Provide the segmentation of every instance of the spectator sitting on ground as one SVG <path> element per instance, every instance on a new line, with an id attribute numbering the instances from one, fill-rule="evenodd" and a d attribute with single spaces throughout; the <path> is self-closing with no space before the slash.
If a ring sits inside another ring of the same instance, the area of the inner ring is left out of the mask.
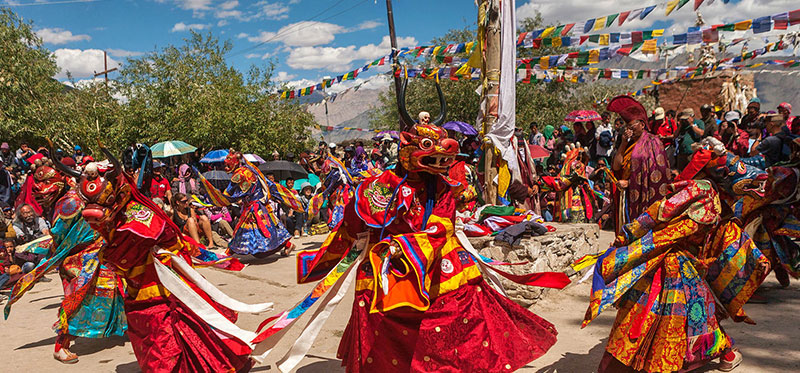
<path id="1" fill-rule="evenodd" d="M 214 249 L 215 245 L 209 219 L 203 212 L 197 210 L 202 210 L 205 208 L 197 206 L 189 200 L 188 196 L 182 193 L 176 193 L 174 197 L 172 206 L 173 210 L 173 214 L 172 221 L 181 229 L 182 233 L 189 235 L 195 242 L 200 243 L 200 233 L 203 233 L 208 242 L 207 249 Z"/>
<path id="2" fill-rule="evenodd" d="M 9 241 L 11 243 L 12 251 L 10 252 L 4 248 L 0 251 L 0 289 L 12 286 L 22 274 L 21 268 L 13 262 L 12 254 L 13 250 L 13 242 Z M 0 295 L 0 303 L 7 299 L 5 295 Z"/>
<path id="3" fill-rule="evenodd" d="M 197 195 L 199 194 L 199 184 L 193 176 L 192 178 L 193 172 L 191 168 L 188 164 L 183 164 L 179 167 L 178 176 L 173 180 L 171 189 L 172 195 L 179 193 L 190 195 L 192 194 Z"/>
<path id="4" fill-rule="evenodd" d="M 158 161 L 153 161 L 153 175 L 151 183 L 150 196 L 152 198 L 159 198 L 166 202 L 172 201 L 172 193 L 169 181 L 163 174 L 165 165 Z"/>
<path id="5" fill-rule="evenodd" d="M 2 210 L 2 215 L 0 215 L 0 239 L 15 239 L 16 235 L 15 231 L 13 227 L 13 209 L 7 204 L 3 202 L 0 202 L 0 210 Z"/>
<path id="6" fill-rule="evenodd" d="M 32 207 L 27 204 L 22 204 L 17 210 L 17 215 L 13 223 L 13 228 L 15 232 L 18 244 L 22 244 L 27 243 L 36 239 L 50 234 L 48 225 L 44 219 L 38 216 Z"/>

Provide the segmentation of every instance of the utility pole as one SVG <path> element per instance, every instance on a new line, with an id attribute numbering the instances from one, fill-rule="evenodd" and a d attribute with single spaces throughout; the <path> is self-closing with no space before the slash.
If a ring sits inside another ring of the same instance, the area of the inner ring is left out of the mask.
<path id="1" fill-rule="evenodd" d="M 117 69 L 119 68 L 108 69 L 108 63 L 107 54 L 105 50 L 104 53 L 104 70 L 100 72 L 95 72 L 94 76 L 95 78 L 101 75 L 104 75 L 104 77 L 106 88 L 108 85 L 108 73 L 119 70 Z"/>
<path id="2" fill-rule="evenodd" d="M 393 70 L 397 70 L 399 68 L 398 57 L 398 50 L 392 6 L 391 0 L 386 0 L 389 33 L 393 59 Z M 395 75 L 394 82 L 396 97 L 400 97 L 401 84 L 401 78 Z M 401 131 L 407 130 L 406 129 L 400 116 L 398 116 L 398 121 Z"/>
<path id="3" fill-rule="evenodd" d="M 499 95 L 501 68 L 501 30 L 499 8 L 499 0 L 480 0 L 478 19 L 479 31 L 478 38 L 483 40 L 482 62 L 481 69 L 482 94 L 481 103 L 482 132 L 484 136 L 488 133 L 498 119 Z M 485 154 L 484 171 L 484 199 L 487 204 L 497 204 L 497 189 L 493 186 L 493 181 L 497 175 L 497 170 L 495 166 L 495 148 L 488 138 L 484 137 Z M 482 21 L 484 26 L 481 31 Z"/>

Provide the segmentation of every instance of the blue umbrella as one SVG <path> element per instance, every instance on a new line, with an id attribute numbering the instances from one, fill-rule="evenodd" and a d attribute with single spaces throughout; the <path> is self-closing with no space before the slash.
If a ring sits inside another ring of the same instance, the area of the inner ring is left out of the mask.
<path id="1" fill-rule="evenodd" d="M 442 128 L 453 131 L 461 133 L 467 136 L 473 136 L 478 134 L 478 131 L 468 123 L 457 121 L 453 121 L 443 124 Z"/>
<path id="2" fill-rule="evenodd" d="M 223 162 L 229 153 L 228 150 L 221 149 L 219 150 L 215 150 L 211 151 L 204 156 L 200 161 L 202 163 L 210 163 Z"/>

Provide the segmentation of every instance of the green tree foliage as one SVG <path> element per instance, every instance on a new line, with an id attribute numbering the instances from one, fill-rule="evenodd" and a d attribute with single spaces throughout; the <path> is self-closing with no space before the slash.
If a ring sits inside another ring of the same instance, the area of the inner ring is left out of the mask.
<path id="1" fill-rule="evenodd" d="M 128 100 L 121 119 L 115 126 L 115 131 L 130 142 L 143 141 L 147 143 L 179 139 L 204 149 L 233 147 L 238 150 L 263 154 L 273 150 L 297 152 L 305 147 L 313 117 L 298 105 L 286 100 L 281 100 L 271 93 L 274 87 L 271 82 L 272 65 L 264 68 L 253 66 L 246 75 L 239 72 L 225 62 L 224 55 L 232 49 L 230 42 L 221 42 L 210 34 L 192 33 L 182 46 L 170 46 L 135 59 L 129 59 L 119 78 L 118 93 Z"/>
<path id="2" fill-rule="evenodd" d="M 51 132 L 51 116 L 58 111 L 50 98 L 62 92 L 63 86 L 52 78 L 59 70 L 49 51 L 42 47 L 42 40 L 36 36 L 31 25 L 6 8 L 0 8 L 0 133 L 5 141 L 32 141 L 40 134 Z"/>
<path id="3" fill-rule="evenodd" d="M 527 131 L 529 122 L 537 121 L 541 126 L 546 124 L 561 125 L 566 114 L 573 110 L 582 109 L 592 109 L 594 103 L 613 96 L 615 92 L 623 91 L 627 88 L 619 84 L 613 87 L 602 84 L 587 84 L 564 82 L 536 83 L 526 84 L 521 82 L 516 85 L 517 126 Z M 476 92 L 480 82 L 466 80 L 456 81 L 446 80 L 440 82 L 448 104 L 447 121 L 463 121 L 474 125 L 478 114 L 480 97 Z M 408 84 L 407 97 L 407 107 L 413 118 L 421 110 L 429 111 L 434 118 L 439 112 L 434 81 L 413 78 Z M 398 129 L 398 115 L 394 87 L 390 86 L 380 94 L 380 104 L 370 111 L 371 127 L 375 129 Z M 476 32 L 472 25 L 461 29 L 452 29 L 441 37 L 432 39 L 431 45 L 441 45 L 474 41 Z M 519 48 L 517 52 L 519 58 L 530 58 L 535 56 L 561 54 L 572 51 L 566 47 L 544 47 L 539 49 Z M 518 32 L 525 32 L 545 27 L 541 15 L 537 13 L 536 17 L 521 20 Z M 423 65 L 436 66 L 430 58 Z M 469 57 L 463 54 L 461 58 Z"/>
<path id="4" fill-rule="evenodd" d="M 224 57 L 231 48 L 230 42 L 221 42 L 210 34 L 193 33 L 180 45 L 167 47 L 127 61 L 120 70 L 120 77 L 107 85 L 101 82 L 71 82 L 72 88 L 53 79 L 59 70 L 51 53 L 33 31 L 33 26 L 8 9 L 0 8 L 0 139 L 15 144 L 23 140 L 35 145 L 44 145 L 46 138 L 54 139 L 59 147 L 66 148 L 79 144 L 88 149 L 96 148 L 97 139 L 119 152 L 125 146 L 135 143 L 151 144 L 166 140 L 183 140 L 204 150 L 232 147 L 245 152 L 265 155 L 274 150 L 281 152 L 297 152 L 307 147 L 314 120 L 297 102 L 278 99 L 271 79 L 274 68 L 270 65 L 262 67 L 254 66 L 244 74 L 227 64 Z"/>

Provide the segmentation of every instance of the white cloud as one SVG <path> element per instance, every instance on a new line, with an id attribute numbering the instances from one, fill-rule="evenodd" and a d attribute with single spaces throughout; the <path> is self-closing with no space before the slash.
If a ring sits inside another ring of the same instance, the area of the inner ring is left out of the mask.
<path id="1" fill-rule="evenodd" d="M 111 48 L 113 49 L 106 49 L 107 53 L 114 56 L 119 57 L 135 57 L 139 56 L 144 55 L 144 52 L 135 51 L 131 51 L 120 49 L 115 49 Z"/>
<path id="2" fill-rule="evenodd" d="M 295 47 L 312 46 L 328 44 L 334 40 L 336 34 L 346 32 L 347 28 L 334 24 L 321 22 L 307 21 L 296 22 L 283 27 L 276 32 L 261 31 L 258 35 L 251 36 L 243 33 L 238 37 L 245 37 L 250 41 L 255 43 L 272 42 L 283 42 L 285 45 Z"/>
<path id="3" fill-rule="evenodd" d="M 53 53 L 60 71 L 55 76 L 56 79 L 63 79 L 67 77 L 67 72 L 70 72 L 74 78 L 83 78 L 92 77 L 96 71 L 101 71 L 104 66 L 104 55 L 102 50 L 96 49 L 87 49 L 85 50 L 60 48 Z M 114 58 L 108 57 L 108 66 L 109 69 L 121 66 Z"/>
<path id="4" fill-rule="evenodd" d="M 250 59 L 258 58 L 263 59 L 261 60 L 267 59 L 273 55 L 269 52 L 263 54 L 257 53 L 249 53 L 245 55 L 245 58 Z"/>
<path id="5" fill-rule="evenodd" d="M 232 1 L 227 1 L 219 5 L 219 8 L 223 10 L 230 10 L 236 8 L 239 4 L 240 3 L 236 0 L 230 0 Z"/>
<path id="6" fill-rule="evenodd" d="M 296 89 L 303 88 L 321 83 L 321 79 L 317 80 L 301 79 L 297 80 L 295 80 L 287 82 L 286 83 L 287 88 L 290 89 Z"/>
<path id="7" fill-rule="evenodd" d="M 369 44 L 359 47 L 352 45 L 344 47 L 301 47 L 292 49 L 287 59 L 287 64 L 294 69 L 324 69 L 332 71 L 343 71 L 351 69 L 353 61 L 364 60 L 373 60 L 389 53 L 391 49 L 389 36 L 384 36 L 380 44 Z M 398 40 L 398 46 L 402 48 L 417 45 L 417 40 L 413 37 L 400 37 Z"/>
<path id="8" fill-rule="evenodd" d="M 355 27 L 355 31 L 365 30 L 372 29 L 379 27 L 383 25 L 383 23 L 378 21 L 373 20 L 369 20 L 361 23 Z"/>
<path id="9" fill-rule="evenodd" d="M 272 20 L 280 20 L 288 18 L 288 14 L 290 10 L 289 6 L 279 3 L 272 3 L 265 1 L 261 1 L 255 4 L 260 8 L 259 15 L 260 15 L 267 19 Z"/>
<path id="10" fill-rule="evenodd" d="M 179 22 L 174 25 L 170 32 L 184 32 L 189 30 L 193 30 L 197 31 L 206 29 L 210 27 L 209 25 L 205 24 L 186 24 L 182 22 Z"/>
<path id="11" fill-rule="evenodd" d="M 222 27 L 228 25 L 228 21 L 223 19 L 223 20 L 218 21 L 217 23 L 217 27 Z"/>
<path id="12" fill-rule="evenodd" d="M 35 32 L 42 39 L 44 43 L 58 45 L 81 41 L 87 41 L 91 40 L 91 36 L 84 34 L 75 35 L 70 31 L 59 28 L 44 28 Z"/>
<path id="13" fill-rule="evenodd" d="M 361 85 L 360 89 L 381 89 L 389 86 L 393 80 L 385 75 L 377 75 L 366 79 L 359 78 L 352 80 L 344 81 L 338 84 L 335 84 L 328 88 L 326 88 L 326 92 L 330 94 L 335 93 L 339 93 L 356 86 Z"/>
<path id="14" fill-rule="evenodd" d="M 273 80 L 281 82 L 284 82 L 289 81 L 296 78 L 298 76 L 295 74 L 291 74 L 284 71 L 279 71 L 278 73 L 273 76 Z"/>

